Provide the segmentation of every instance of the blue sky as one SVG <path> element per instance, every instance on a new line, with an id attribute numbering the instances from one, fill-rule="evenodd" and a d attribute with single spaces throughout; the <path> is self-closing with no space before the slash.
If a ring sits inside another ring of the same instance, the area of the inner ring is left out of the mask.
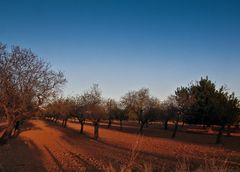
<path id="1" fill-rule="evenodd" d="M 218 85 L 226 85 L 240 97 L 240 9 L 240 1 L 226 0 L 174 0 L 157 1 L 151 0 L 107 0 L 54 0 L 29 1 L 0 0 L 0 41 L 9 45 L 19 45 L 25 48 L 31 48 L 36 54 L 50 62 L 55 69 L 62 70 L 66 75 L 68 82 L 64 90 L 64 95 L 71 95 L 80 94 L 94 83 L 99 83 L 105 97 L 112 97 L 118 99 L 128 91 L 146 87 L 150 88 L 152 94 L 163 100 L 169 95 L 174 93 L 175 89 L 180 86 L 186 86 L 189 82 L 197 80 L 206 75 Z"/>

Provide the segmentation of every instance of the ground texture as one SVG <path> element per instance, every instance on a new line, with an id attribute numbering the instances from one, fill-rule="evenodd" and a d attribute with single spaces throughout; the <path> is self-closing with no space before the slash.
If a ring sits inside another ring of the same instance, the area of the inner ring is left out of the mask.
<path id="1" fill-rule="evenodd" d="M 39 120 L 32 120 L 25 123 L 19 136 L 10 140 L 8 144 L 0 147 L 0 171 L 17 171 L 21 172 L 36 171 L 106 171 L 109 167 L 113 166 L 117 171 L 124 166 L 130 166 L 137 171 L 144 169 L 148 163 L 154 171 L 159 171 L 163 169 L 167 171 L 176 169 L 177 164 L 186 161 L 190 162 L 191 166 L 198 166 L 210 160 L 214 165 L 226 163 L 233 169 L 240 167 L 240 137 L 236 136 L 228 137 L 224 136 L 223 141 L 224 145 L 216 146 L 214 144 L 215 135 L 207 134 L 197 134 L 187 130 L 183 130 L 178 133 L 176 139 L 171 139 L 171 131 L 166 131 L 162 129 L 157 125 L 150 125 L 149 128 L 144 128 L 144 136 L 140 136 L 136 134 L 138 129 L 134 124 L 129 123 L 125 123 L 123 131 L 119 130 L 117 124 L 114 123 L 111 129 L 107 129 L 106 125 L 102 124 L 100 131 L 100 139 L 96 140 L 92 139 L 93 127 L 90 125 L 84 125 L 84 133 L 82 136 L 79 132 L 80 125 L 73 122 L 69 122 L 67 128 L 64 128 L 59 125 L 49 121 Z M 4 123 L 1 123 L 0 128 L 3 128 Z"/>

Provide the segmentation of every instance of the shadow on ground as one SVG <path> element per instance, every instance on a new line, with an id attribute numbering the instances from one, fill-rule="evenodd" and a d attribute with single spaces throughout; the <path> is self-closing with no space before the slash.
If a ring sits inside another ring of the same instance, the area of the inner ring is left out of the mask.
<path id="1" fill-rule="evenodd" d="M 183 127 L 180 125 L 175 138 L 173 139 L 175 140 L 183 143 L 200 145 L 207 146 L 215 147 L 219 147 L 219 145 L 216 145 L 215 143 L 217 135 L 215 134 L 208 134 L 204 132 L 200 132 L 202 128 L 200 126 L 188 125 Z M 143 131 L 143 135 L 147 137 L 158 138 L 168 139 L 172 140 L 172 138 L 171 138 L 174 126 L 173 124 L 169 124 L 168 130 L 164 130 L 162 124 L 157 123 L 159 124 L 151 124 L 147 127 L 144 127 Z M 122 130 L 120 130 L 118 122 L 114 121 L 109 129 L 106 122 L 102 122 L 100 126 L 100 130 L 103 129 L 132 134 L 136 135 L 139 134 L 139 126 L 137 122 L 128 121 L 124 121 Z M 240 151 L 240 137 L 236 136 L 230 136 L 230 137 L 225 134 L 222 138 L 222 143 L 220 146 L 229 150 Z M 189 132 L 189 129 L 194 129 L 198 132 L 194 132 L 191 130 Z M 85 125 L 91 126 L 91 123 L 86 123 Z M 76 124 L 78 123 L 73 122 Z"/>
<path id="2" fill-rule="evenodd" d="M 9 141 L 6 145 L 0 146 L 0 171 L 2 170 L 3 172 L 7 171 L 12 172 L 31 172 L 33 171 L 38 172 L 42 172 L 47 171 L 42 163 L 42 158 L 41 160 L 42 155 L 41 151 L 38 148 L 31 140 L 24 140 L 20 137 L 19 137 L 9 140 Z"/>

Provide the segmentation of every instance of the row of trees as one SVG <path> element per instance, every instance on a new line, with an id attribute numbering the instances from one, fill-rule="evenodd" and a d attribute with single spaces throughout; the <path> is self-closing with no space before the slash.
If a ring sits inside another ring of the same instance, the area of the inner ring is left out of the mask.
<path id="1" fill-rule="evenodd" d="M 126 113 L 125 109 L 121 108 L 121 105 L 114 100 L 110 99 L 104 100 L 101 94 L 101 92 L 97 84 L 94 84 L 91 88 L 79 96 L 67 98 L 63 98 L 57 99 L 48 104 L 44 109 L 44 113 L 43 114 L 46 118 L 50 119 L 55 122 L 62 119 L 62 126 L 65 127 L 67 126 L 67 120 L 70 118 L 74 118 L 78 120 L 80 125 L 80 132 L 82 135 L 86 118 L 91 121 L 94 127 L 94 138 L 97 139 L 98 137 L 98 132 L 101 120 L 108 120 L 108 128 L 111 128 L 112 120 L 117 119 L 120 121 L 120 129 L 122 129 L 122 121 L 128 119 L 127 113 Z"/>
<path id="2" fill-rule="evenodd" d="M 167 129 L 168 121 L 175 118 L 175 111 L 172 110 L 177 107 L 173 103 L 174 98 L 173 96 L 167 101 L 162 104 L 160 102 L 157 98 L 150 96 L 149 89 L 143 88 L 137 91 L 131 91 L 122 97 L 120 102 L 118 102 L 113 99 L 106 99 L 102 98 L 100 88 L 95 84 L 91 89 L 83 93 L 83 95 L 64 99 L 62 98 L 55 100 L 48 104 L 45 108 L 44 116 L 56 122 L 59 120 L 62 120 L 62 126 L 66 127 L 68 118 L 77 118 L 80 124 L 80 133 L 83 133 L 84 124 L 86 119 L 91 120 L 94 127 L 94 138 L 97 139 L 98 137 L 99 124 L 101 120 L 108 120 L 108 128 L 110 128 L 113 120 L 119 120 L 120 130 L 123 126 L 122 121 L 131 118 L 139 121 L 139 132 L 142 133 L 144 125 L 148 126 L 149 121 L 165 120 L 165 129 Z"/>
<path id="3" fill-rule="evenodd" d="M 232 92 L 230 95 L 224 87 L 217 89 L 215 84 L 206 77 L 189 85 L 188 87 L 181 87 L 177 88 L 174 95 L 169 96 L 167 100 L 162 102 L 157 98 L 149 94 L 149 89 L 143 88 L 136 91 L 130 91 L 123 96 L 119 102 L 112 99 L 104 99 L 98 86 L 96 85 L 79 96 L 68 98 L 57 98 L 61 87 L 66 81 L 63 73 L 52 70 L 50 65 L 38 57 L 29 50 L 18 47 L 13 47 L 11 52 L 6 52 L 6 45 L 0 43 L 0 117 L 6 117 L 8 124 L 0 139 L 0 143 L 5 143 L 9 138 L 17 122 L 35 115 L 44 114 L 45 117 L 55 121 L 62 120 L 62 124 L 65 128 L 69 118 L 77 118 L 80 124 L 80 133 L 83 133 L 84 125 L 86 119 L 91 120 L 94 127 L 94 138 L 98 138 L 99 123 L 103 119 L 108 120 L 108 127 L 111 127 L 112 120 L 116 119 L 119 120 L 120 128 L 122 128 L 122 121 L 131 118 L 139 121 L 139 132 L 142 133 L 144 126 L 148 126 L 149 121 L 164 121 L 164 129 L 168 129 L 168 121 L 173 120 L 175 124 L 172 137 L 175 137 L 180 119 L 183 123 L 198 124 L 209 127 L 213 125 L 220 125 L 220 130 L 216 142 L 220 143 L 222 134 L 226 126 L 234 125 L 239 123 L 239 101 Z"/>
<path id="4" fill-rule="evenodd" d="M 175 95 L 170 95 L 166 101 L 160 102 L 159 99 L 150 95 L 149 89 L 143 88 L 137 91 L 130 91 L 123 96 L 119 102 L 117 102 L 113 99 L 108 99 L 106 100 L 102 98 L 100 90 L 96 84 L 89 90 L 80 96 L 64 99 L 58 99 L 47 106 L 47 117 L 51 117 L 55 121 L 60 118 L 63 120 L 63 124 L 66 128 L 66 122 L 68 118 L 74 117 L 78 119 L 81 126 L 80 133 L 83 133 L 83 129 L 84 121 L 87 119 L 91 120 L 94 127 L 94 138 L 98 139 L 99 124 L 101 120 L 108 120 L 108 127 L 111 127 L 112 120 L 119 120 L 121 130 L 122 128 L 122 121 L 129 118 L 137 120 L 139 123 L 139 132 L 142 133 L 145 125 L 147 127 L 149 122 L 154 121 L 160 121 L 164 122 L 164 128 L 168 130 L 168 122 L 174 120 L 175 124 L 172 136 L 174 138 L 176 135 L 180 119 L 183 123 L 194 124 L 200 124 L 204 126 L 211 127 L 212 125 L 216 125 L 220 126 L 219 133 L 215 143 L 220 143 L 222 134 L 225 126 L 237 125 L 240 121 L 239 101 L 233 94 L 229 94 L 223 87 L 216 89 L 216 86 L 206 77 L 192 84 L 188 87 L 180 87 L 175 91 Z"/>

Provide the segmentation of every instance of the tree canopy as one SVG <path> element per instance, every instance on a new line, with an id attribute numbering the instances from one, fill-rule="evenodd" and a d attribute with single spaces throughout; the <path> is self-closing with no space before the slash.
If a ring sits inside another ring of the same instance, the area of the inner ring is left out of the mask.
<path id="1" fill-rule="evenodd" d="M 229 94 L 223 86 L 217 89 L 215 83 L 214 83 L 206 77 L 207 78 L 201 78 L 201 80 L 196 82 L 192 84 L 188 87 L 181 87 L 176 90 L 176 95 L 178 104 L 184 114 L 186 119 L 188 123 L 200 124 L 211 125 L 221 125 L 234 124 L 238 117 L 239 113 L 238 114 L 239 108 L 239 100 L 235 97 L 234 93 Z"/>
<path id="2" fill-rule="evenodd" d="M 0 106 L 1 110 L 8 120 L 8 128 L 5 132 L 2 137 L 6 139 L 8 138 L 12 129 L 16 122 L 24 118 L 31 116 L 38 111 L 40 107 L 59 92 L 61 87 L 66 81 L 66 80 L 62 72 L 57 72 L 51 69 L 51 65 L 46 62 L 33 53 L 30 49 L 23 49 L 17 46 L 12 48 L 11 52 L 7 52 L 6 45 L 0 43 Z"/>

